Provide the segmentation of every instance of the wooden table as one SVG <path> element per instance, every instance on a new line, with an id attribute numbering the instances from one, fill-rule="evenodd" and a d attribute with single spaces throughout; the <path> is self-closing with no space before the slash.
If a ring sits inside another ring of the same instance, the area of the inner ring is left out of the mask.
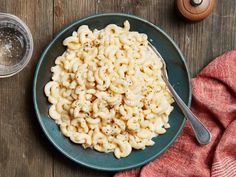
<path id="1" fill-rule="evenodd" d="M 0 79 L 0 177 L 79 177 L 112 176 L 114 173 L 99 172 L 79 166 L 61 155 L 48 141 L 41 130 L 38 123 L 33 109 L 32 96 L 32 84 L 33 76 L 36 64 L 41 53 L 44 48 L 57 32 L 65 25 L 84 16 L 105 12 L 121 12 L 134 14 L 149 20 L 167 32 L 179 46 L 185 56 L 192 75 L 193 76 L 198 72 L 215 57 L 221 54 L 225 51 L 235 49 L 236 47 L 236 0 L 219 1 L 217 6 L 212 14 L 208 18 L 201 22 L 192 24 L 186 23 L 176 16 L 174 9 L 174 0 L 63 0 L 0 0 L 0 12 L 5 12 L 14 14 L 18 16 L 27 23 L 30 28 L 33 35 L 35 48 L 33 56 L 30 62 L 25 69 L 18 74 L 12 77 L 4 79 Z"/>

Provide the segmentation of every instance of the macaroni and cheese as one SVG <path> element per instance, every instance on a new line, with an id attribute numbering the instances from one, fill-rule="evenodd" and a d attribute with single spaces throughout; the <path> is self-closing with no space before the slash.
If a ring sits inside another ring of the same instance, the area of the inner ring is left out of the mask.
<path id="1" fill-rule="evenodd" d="M 148 38 L 146 34 L 130 31 L 130 24 L 125 20 L 123 28 L 111 23 L 103 29 L 99 30 L 90 30 L 88 26 L 84 25 L 80 26 L 78 30 L 73 32 L 72 36 L 68 37 L 63 41 L 63 45 L 67 47 L 66 51 L 55 60 L 55 66 L 51 67 L 52 76 L 52 80 L 46 84 L 44 91 L 50 103 L 52 104 L 49 110 L 49 116 L 59 125 L 61 132 L 73 142 L 80 144 L 85 148 L 89 147 L 101 152 L 113 152 L 117 158 L 126 157 L 131 153 L 132 149 L 143 149 L 154 144 L 153 138 L 160 134 L 164 134 L 170 126 L 168 122 L 168 117 L 173 108 L 171 105 L 173 99 L 165 83 L 162 78 L 162 63 L 160 59 L 148 46 Z"/>

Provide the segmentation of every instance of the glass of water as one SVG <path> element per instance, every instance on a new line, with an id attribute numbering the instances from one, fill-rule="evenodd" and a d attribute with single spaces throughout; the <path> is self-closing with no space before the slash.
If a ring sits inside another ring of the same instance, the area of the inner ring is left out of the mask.
<path id="1" fill-rule="evenodd" d="M 33 51 L 33 40 L 32 35 L 29 29 L 25 23 L 17 17 L 13 15 L 4 13 L 0 13 L 0 78 L 4 77 L 8 77 L 13 75 L 21 71 L 28 63 L 32 55 Z"/>

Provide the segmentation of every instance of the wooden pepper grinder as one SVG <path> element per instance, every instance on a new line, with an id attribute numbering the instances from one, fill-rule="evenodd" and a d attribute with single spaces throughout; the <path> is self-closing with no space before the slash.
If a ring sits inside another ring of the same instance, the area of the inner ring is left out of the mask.
<path id="1" fill-rule="evenodd" d="M 210 15 L 210 14 L 213 10 L 215 4 L 215 0 L 176 0 L 176 5 L 177 9 L 181 15 L 185 18 L 190 21 L 199 21 L 204 19 L 205 18 Z"/>

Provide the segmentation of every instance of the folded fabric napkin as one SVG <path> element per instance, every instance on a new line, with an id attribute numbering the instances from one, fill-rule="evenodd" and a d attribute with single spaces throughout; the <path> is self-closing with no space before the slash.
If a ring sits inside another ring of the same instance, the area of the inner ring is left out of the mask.
<path id="1" fill-rule="evenodd" d="M 212 139 L 210 144 L 201 146 L 196 142 L 194 135 L 188 122 L 183 131 L 174 144 L 161 156 L 152 162 L 142 167 L 122 172 L 115 174 L 115 177 L 210 177 L 236 177 L 236 51 L 229 51 L 218 57 L 200 72 L 196 77 L 192 79 L 192 88 L 193 96 L 191 109 L 196 116 L 206 125 L 212 134 Z"/>

